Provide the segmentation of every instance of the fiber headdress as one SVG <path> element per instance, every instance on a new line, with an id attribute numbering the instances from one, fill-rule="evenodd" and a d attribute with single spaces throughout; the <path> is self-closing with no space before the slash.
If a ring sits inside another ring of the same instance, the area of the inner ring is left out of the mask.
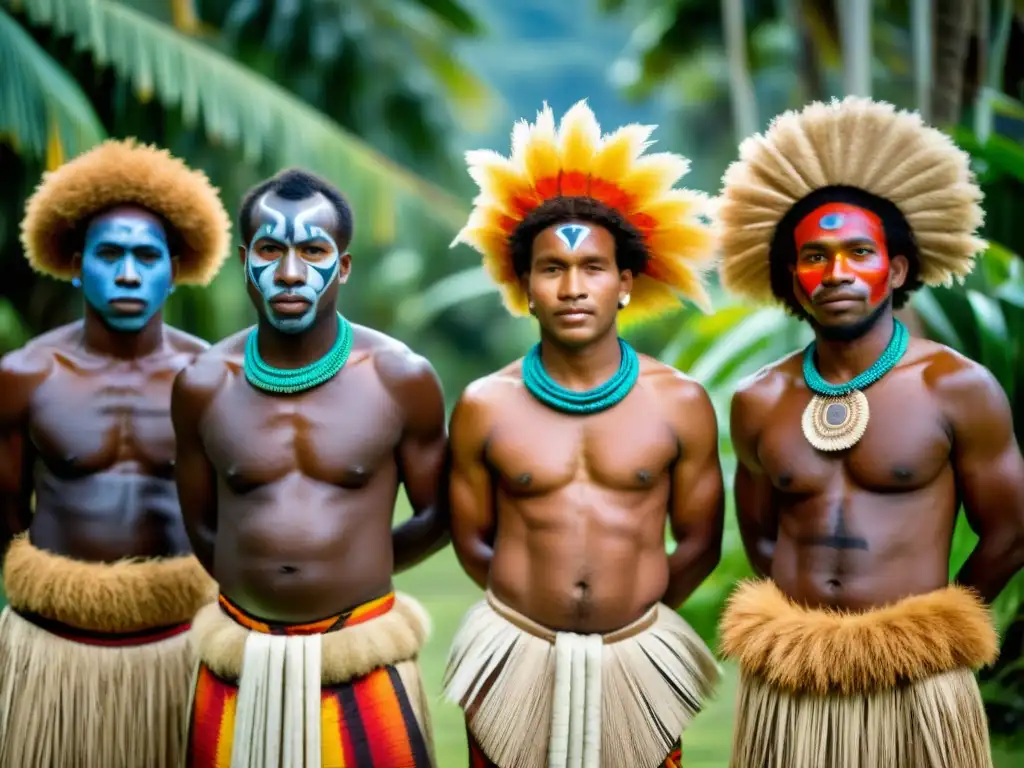
<path id="1" fill-rule="evenodd" d="M 987 246 L 975 233 L 983 221 L 982 194 L 969 167 L 969 158 L 942 132 L 924 124 L 919 114 L 896 110 L 892 105 L 864 98 L 850 97 L 827 104 L 814 102 L 799 112 L 789 111 L 775 118 L 766 133 L 747 138 L 740 146 L 740 157 L 725 173 L 718 214 L 722 229 L 722 259 L 720 267 L 723 285 L 731 292 L 756 301 L 773 302 L 770 277 L 770 249 L 777 225 L 794 204 L 816 190 L 831 186 L 852 186 L 895 204 L 907 221 L 919 248 L 920 278 L 925 285 L 949 285 L 955 278 L 961 280 L 971 271 L 975 255 Z"/>
<path id="2" fill-rule="evenodd" d="M 107 140 L 45 175 L 26 205 L 26 213 L 21 226 L 21 241 L 30 265 L 37 271 L 62 280 L 70 280 L 75 276 L 73 254 L 81 249 L 81 226 L 90 218 L 106 209 L 123 204 L 136 204 L 162 216 L 176 231 L 178 266 L 175 282 L 182 285 L 206 285 L 213 279 L 230 253 L 230 219 L 217 192 L 203 172 L 192 169 L 167 151 L 128 140 Z"/>
<path id="3" fill-rule="evenodd" d="M 584 101 L 579 101 L 563 117 L 557 131 L 552 111 L 546 103 L 532 125 L 521 119 L 513 128 L 510 158 L 486 149 L 466 153 L 469 172 L 480 189 L 468 222 L 451 245 L 464 242 L 482 254 L 485 267 L 501 289 L 506 307 L 515 315 L 528 315 L 528 299 L 514 268 L 509 239 L 533 210 L 550 199 L 573 197 L 590 198 L 620 215 L 645 241 L 648 259 L 642 274 L 635 276 L 630 304 L 620 312 L 621 323 L 627 324 L 680 307 L 680 294 L 709 312 L 710 300 L 700 273 L 713 265 L 718 242 L 709 220 L 711 200 L 701 192 L 672 187 L 689 169 L 688 159 L 668 152 L 643 155 L 655 126 L 627 125 L 603 137 L 597 119 Z"/>

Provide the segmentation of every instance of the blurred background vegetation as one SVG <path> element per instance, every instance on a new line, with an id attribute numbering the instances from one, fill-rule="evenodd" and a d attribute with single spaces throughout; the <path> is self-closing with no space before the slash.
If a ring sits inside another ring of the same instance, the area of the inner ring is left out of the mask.
<path id="1" fill-rule="evenodd" d="M 460 156 L 466 148 L 490 147 L 507 153 L 512 120 L 533 115 L 545 100 L 559 113 L 585 96 L 607 128 L 633 121 L 660 124 L 655 139 L 695 161 L 688 184 L 713 192 L 741 137 L 764 128 L 772 115 L 814 99 L 856 93 L 918 109 L 970 152 L 987 194 L 986 235 L 993 244 L 965 286 L 920 292 L 904 313 L 914 332 L 943 342 L 991 368 L 1014 404 L 1018 437 L 1024 410 L 1024 264 L 1024 103 L 1024 1 L 1016 0 L 501 0 L 0 0 L 0 260 L 0 354 L 81 314 L 81 296 L 73 287 L 32 274 L 22 257 L 17 234 L 25 200 L 42 173 L 109 136 L 134 136 L 159 143 L 210 174 L 233 212 L 245 187 L 287 165 L 302 165 L 331 179 L 350 197 L 357 218 L 353 274 L 341 301 L 347 316 L 396 336 L 433 360 L 451 401 L 468 382 L 523 353 L 536 335 L 530 321 L 509 319 L 471 251 L 447 247 L 466 215 L 472 190 Z M 709 387 L 723 419 L 722 452 L 728 477 L 735 465 L 726 427 L 727 404 L 739 378 L 807 342 L 808 330 L 779 311 L 738 304 L 716 291 L 716 313 L 708 317 L 689 309 L 632 333 L 637 347 L 697 377 Z M 1019 764 L 1014 739 L 1024 732 L 1024 577 L 1018 577 L 995 604 L 1004 647 L 1000 663 L 982 676 L 992 729 L 1003 765 Z M 437 694 L 445 652 L 458 619 L 479 593 L 462 574 L 449 550 L 398 581 L 429 606 L 437 624 L 424 663 L 428 685 Z M 176 291 L 165 313 L 168 321 L 213 342 L 255 320 L 233 259 L 209 289 Z M 710 643 L 726 593 L 749 571 L 730 510 L 723 562 L 683 612 Z M 724 689 L 687 735 L 687 766 L 726 766 L 734 673 L 729 669 Z M 441 768 L 465 764 L 465 740 L 458 711 L 437 701 L 434 713 Z M 962 520 L 950 565 L 955 572 L 974 542 Z"/>

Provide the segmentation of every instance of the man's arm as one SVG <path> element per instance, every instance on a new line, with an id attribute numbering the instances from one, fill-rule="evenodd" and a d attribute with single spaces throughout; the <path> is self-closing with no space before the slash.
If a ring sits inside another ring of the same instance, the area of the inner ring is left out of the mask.
<path id="1" fill-rule="evenodd" d="M 446 512 L 438 494 L 442 482 L 447 441 L 444 398 L 441 384 L 432 366 L 422 357 L 404 351 L 396 354 L 387 354 L 381 365 L 381 371 L 392 395 L 402 408 L 404 416 L 403 433 L 395 454 L 400 478 L 412 508 L 412 517 L 392 531 L 394 572 L 398 573 L 417 564 L 446 546 L 449 540 Z"/>
<path id="2" fill-rule="evenodd" d="M 217 481 L 216 470 L 206 454 L 200 430 L 200 425 L 203 414 L 222 383 L 227 372 L 218 360 L 200 359 L 176 375 L 172 390 L 171 415 L 176 441 L 175 479 L 184 523 L 194 553 L 202 565 L 214 578 L 214 550 L 217 528 Z"/>
<path id="3" fill-rule="evenodd" d="M 0 431 L 0 512 L 2 519 L 0 530 L 0 556 L 2 556 L 13 537 L 27 529 L 31 523 L 32 469 L 32 451 L 28 433 L 29 407 L 33 391 L 46 374 L 46 368 L 33 364 L 22 349 L 0 359 Z"/>
<path id="4" fill-rule="evenodd" d="M 493 556 L 493 545 L 496 523 L 492 477 L 486 462 L 486 407 L 468 390 L 456 404 L 452 416 L 450 430 L 450 457 L 451 466 L 447 494 L 450 505 L 451 524 L 453 547 L 464 570 L 481 589 L 487 589 L 490 564 Z"/>
<path id="5" fill-rule="evenodd" d="M 986 602 L 993 601 L 1016 573 L 1024 567 L 1024 461 L 1013 432 L 1013 416 L 1006 395 L 991 373 L 979 365 L 973 364 L 949 376 L 943 386 L 947 412 L 953 434 L 953 465 L 957 487 L 968 522 L 980 540 L 956 577 L 957 583 L 975 589 Z"/>
<path id="6" fill-rule="evenodd" d="M 730 431 L 737 462 L 734 480 L 734 494 L 738 525 L 744 549 L 756 575 L 766 578 L 771 574 L 772 562 L 778 531 L 778 512 L 772 480 L 762 469 L 757 458 L 757 441 L 760 430 L 759 413 L 763 412 L 752 393 L 747 389 L 740 388 L 735 394 L 731 404 Z"/>
<path id="7" fill-rule="evenodd" d="M 669 557 L 669 582 L 663 602 L 673 609 L 678 609 L 710 574 L 720 560 L 724 522 L 724 488 L 719 453 L 717 419 L 710 399 L 702 386 L 688 379 L 673 379 L 672 411 L 680 446 L 680 455 L 673 469 L 669 516 L 670 528 L 677 547 Z"/>

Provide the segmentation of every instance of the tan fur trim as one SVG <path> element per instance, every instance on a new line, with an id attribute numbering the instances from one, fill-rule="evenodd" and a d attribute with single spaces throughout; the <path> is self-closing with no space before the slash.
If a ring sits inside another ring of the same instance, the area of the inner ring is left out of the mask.
<path id="1" fill-rule="evenodd" d="M 838 693 L 849 695 L 881 691 L 961 668 L 976 669 L 993 663 L 998 656 L 998 640 L 988 610 L 976 595 L 956 585 L 927 594 L 909 597 L 893 605 L 857 614 L 828 610 L 809 609 L 795 604 L 770 581 L 744 582 L 730 597 L 721 621 L 722 654 L 739 662 L 744 674 L 761 678 L 784 690 L 817 694 Z"/>
<path id="2" fill-rule="evenodd" d="M 100 632 L 126 633 L 189 622 L 201 606 L 216 597 L 216 584 L 193 555 L 159 559 L 127 559 L 112 563 L 83 562 L 37 548 L 22 534 L 11 543 L 4 562 L 4 586 L 8 602 L 16 611 L 36 614 L 78 629 Z"/>
<path id="3" fill-rule="evenodd" d="M 430 633 L 430 619 L 422 606 L 408 595 L 397 593 L 394 608 L 384 615 L 364 623 L 322 635 L 322 684 L 339 684 L 363 676 L 380 667 L 395 665 L 417 657 Z M 193 620 L 191 633 L 201 659 L 216 674 L 228 680 L 238 680 L 241 671 L 246 639 L 252 633 L 228 617 L 216 602 L 204 607 Z"/>
<path id="4" fill-rule="evenodd" d="M 920 277 L 926 285 L 946 285 L 971 273 L 975 256 L 988 245 L 976 235 L 983 221 L 982 193 L 970 168 L 970 158 L 943 132 L 925 125 L 918 114 L 897 110 L 892 105 L 857 96 L 829 103 L 814 102 L 799 112 L 789 111 L 775 118 L 766 133 L 747 138 L 740 146 L 740 158 L 726 170 L 718 211 L 722 230 L 720 271 L 723 286 L 739 296 L 761 302 L 775 302 L 770 283 L 769 249 L 778 224 L 791 207 L 813 191 L 833 185 L 852 186 L 893 202 L 903 214 L 915 236 L 920 255 Z"/>
<path id="5" fill-rule="evenodd" d="M 180 234 L 181 252 L 171 254 L 179 258 L 175 282 L 182 285 L 207 285 L 216 275 L 229 255 L 231 222 L 216 189 L 202 171 L 192 169 L 165 150 L 128 139 L 106 141 L 45 175 L 28 202 L 21 228 L 21 239 L 29 264 L 37 271 L 62 280 L 70 280 L 76 275 L 72 255 L 81 248 L 74 238 L 81 235 L 80 227 L 94 215 L 119 204 L 136 204 L 162 216 Z"/>
<path id="6" fill-rule="evenodd" d="M 155 642 L 125 647 L 105 647 L 73 642 L 56 636 L 17 615 L 14 611 L 6 608 L 0 616 L 0 766 L 35 768 L 143 768 L 180 768 L 185 757 L 184 746 L 195 659 L 186 633 Z"/>

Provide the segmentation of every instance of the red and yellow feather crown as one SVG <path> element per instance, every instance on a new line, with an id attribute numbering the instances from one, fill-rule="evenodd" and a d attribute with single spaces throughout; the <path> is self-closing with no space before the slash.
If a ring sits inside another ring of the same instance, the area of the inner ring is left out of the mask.
<path id="1" fill-rule="evenodd" d="M 506 306 L 513 315 L 528 315 L 528 299 L 513 266 L 510 237 L 533 210 L 548 200 L 561 197 L 588 197 L 617 212 L 642 235 L 649 255 L 642 275 L 636 275 L 629 305 L 619 313 L 623 325 L 679 308 L 681 296 L 710 312 L 710 300 L 702 274 L 715 266 L 717 235 L 712 216 L 713 199 L 701 192 L 673 187 L 689 170 L 689 160 L 669 151 L 644 155 L 655 126 L 627 125 L 603 137 L 598 122 L 584 100 L 567 111 L 557 129 L 551 109 L 546 103 L 533 124 L 520 120 L 513 127 L 510 158 L 489 150 L 476 150 L 465 153 L 470 174 L 480 189 L 467 223 L 451 244 L 466 243 L 482 254 L 484 266 L 500 288 Z"/>

